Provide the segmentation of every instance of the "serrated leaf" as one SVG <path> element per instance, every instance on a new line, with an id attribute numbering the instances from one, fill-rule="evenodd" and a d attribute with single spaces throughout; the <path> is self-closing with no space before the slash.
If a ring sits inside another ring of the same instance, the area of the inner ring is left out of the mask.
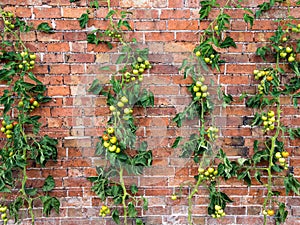
<path id="1" fill-rule="evenodd" d="M 178 147 L 178 146 L 180 142 L 180 141 L 184 138 L 180 136 L 176 138 L 172 146 L 172 148 L 174 148 Z"/>
<path id="2" fill-rule="evenodd" d="M 143 197 L 142 196 L 143 204 L 143 208 L 144 210 L 148 210 L 148 199 L 147 199 Z"/>
<path id="3" fill-rule="evenodd" d="M 134 184 L 133 183 L 130 187 L 130 190 L 133 195 L 135 195 L 138 191 L 138 187 Z"/>
<path id="4" fill-rule="evenodd" d="M 114 10 L 110 10 L 106 16 L 105 19 L 109 19 L 107 18 L 114 16 L 112 15 L 116 14 L 116 11 Z"/>
<path id="5" fill-rule="evenodd" d="M 48 192 L 53 190 L 55 186 L 55 182 L 53 177 L 50 175 L 45 179 L 44 185 L 43 185 L 42 189 L 44 192 Z"/>
<path id="6" fill-rule="evenodd" d="M 81 28 L 84 28 L 87 24 L 89 20 L 89 16 L 88 13 L 84 13 L 79 17 L 81 18 L 78 18 L 79 23 Z"/>
<path id="7" fill-rule="evenodd" d="M 89 87 L 88 91 L 91 92 L 96 95 L 100 94 L 103 89 L 103 86 L 101 85 L 99 80 L 97 79 L 95 79 L 92 84 L 90 88 Z"/>
<path id="8" fill-rule="evenodd" d="M 254 17 L 246 13 L 245 12 L 243 17 L 245 22 L 250 24 L 250 28 L 252 29 L 254 20 Z"/>
<path id="9" fill-rule="evenodd" d="M 59 212 L 60 204 L 59 200 L 55 197 L 47 196 L 40 196 L 40 198 L 43 204 L 43 213 L 47 216 L 49 216 L 51 212 L 52 209 L 54 209 L 58 215 Z"/>
<path id="10" fill-rule="evenodd" d="M 42 22 L 44 23 L 39 24 L 37 28 L 37 30 L 42 32 L 49 33 L 49 34 L 54 33 L 54 29 L 50 27 L 48 23 L 46 22 Z"/>
<path id="11" fill-rule="evenodd" d="M 112 214 L 112 218 L 115 223 L 120 224 L 119 213 L 117 209 L 115 209 L 113 210 L 111 216 Z"/>
<path id="12" fill-rule="evenodd" d="M 135 207 L 132 202 L 129 202 L 128 205 L 128 216 L 132 218 L 135 218 L 137 215 L 137 211 L 136 211 Z"/>
<path id="13" fill-rule="evenodd" d="M 120 54 L 116 62 L 116 64 L 118 64 L 123 63 L 125 58 L 126 58 L 126 54 Z"/>
<path id="14" fill-rule="evenodd" d="M 27 195 L 31 196 L 35 196 L 37 193 L 38 189 L 36 188 L 26 188 L 25 191 Z"/>

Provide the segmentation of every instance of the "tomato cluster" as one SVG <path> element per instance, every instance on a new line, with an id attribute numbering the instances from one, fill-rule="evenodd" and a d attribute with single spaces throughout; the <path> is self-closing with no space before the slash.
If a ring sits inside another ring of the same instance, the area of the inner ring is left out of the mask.
<path id="1" fill-rule="evenodd" d="M 107 30 L 106 32 L 109 37 L 120 39 L 118 40 L 121 41 L 123 40 L 122 37 L 121 33 L 117 31 L 113 30 Z"/>
<path id="2" fill-rule="evenodd" d="M 290 157 L 289 156 L 289 152 L 285 151 L 281 151 L 283 152 L 276 152 L 275 154 L 275 158 L 277 158 L 279 163 L 283 168 L 284 166 L 284 169 L 288 169 L 288 165 L 286 161 L 286 158 Z"/>
<path id="3" fill-rule="evenodd" d="M 110 110 L 114 116 L 118 116 L 118 117 L 122 114 L 124 120 L 128 120 L 133 112 L 132 108 L 128 105 L 129 101 L 127 97 L 124 94 L 117 102 L 115 105 L 110 105 L 109 110 L 110 108 Z"/>
<path id="4" fill-rule="evenodd" d="M 118 140 L 114 133 L 114 129 L 113 127 L 109 127 L 106 129 L 106 133 L 102 135 L 102 143 L 105 148 L 110 152 L 114 152 L 118 154 L 119 153 L 121 152 L 121 148 L 119 147 Z"/>
<path id="5" fill-rule="evenodd" d="M 6 32 L 15 28 L 15 25 L 13 20 L 14 18 L 14 14 L 11 12 L 7 12 L 3 11 L 1 12 L 5 27 L 6 28 L 4 28 Z"/>
<path id="6" fill-rule="evenodd" d="M 211 139 L 215 139 L 218 138 L 218 135 L 217 135 L 219 131 L 220 130 L 216 127 L 209 127 L 206 132 L 207 132 L 207 136 Z"/>
<path id="7" fill-rule="evenodd" d="M 192 86 L 193 91 L 195 95 L 195 98 L 199 99 L 201 98 L 205 98 L 210 95 L 209 94 L 207 85 L 204 84 L 205 80 L 206 79 L 202 76 L 197 79 L 199 80 L 196 80 Z"/>
<path id="8" fill-rule="evenodd" d="M 105 217 L 105 216 L 110 214 L 110 210 L 107 206 L 103 205 L 100 210 L 99 212 L 99 216 Z"/>
<path id="9" fill-rule="evenodd" d="M 18 68 L 22 70 L 26 70 L 25 71 L 33 69 L 35 64 L 36 55 L 34 54 L 30 54 L 26 51 L 24 51 L 20 53 L 20 61 L 18 65 Z"/>
<path id="10" fill-rule="evenodd" d="M 273 110 L 269 110 L 268 113 L 263 113 L 261 117 L 264 128 L 263 129 L 264 132 L 267 132 L 271 130 L 274 130 L 275 126 L 276 119 L 275 116 L 275 112 Z"/>
<path id="11" fill-rule="evenodd" d="M 296 25 L 298 26 L 295 25 L 291 28 L 286 29 L 285 32 L 287 35 L 283 36 L 281 40 L 283 44 L 275 47 L 276 51 L 282 59 L 288 59 L 286 60 L 290 63 L 293 63 L 296 59 L 296 52 L 293 47 L 292 45 L 288 45 L 283 43 L 287 42 L 290 37 L 289 34 L 291 29 L 291 32 L 298 33 L 300 32 L 300 24 Z"/>
<path id="12" fill-rule="evenodd" d="M 149 61 L 144 59 L 140 57 L 138 57 L 136 61 L 136 62 L 131 65 L 132 69 L 132 72 L 128 72 L 128 71 L 123 74 L 123 76 L 125 80 L 127 83 L 131 81 L 135 81 L 137 78 L 139 81 L 143 81 L 143 74 L 146 69 L 151 69 L 152 67 Z"/>
<path id="13" fill-rule="evenodd" d="M 7 224 L 8 220 L 7 215 L 6 211 L 7 213 L 7 206 L 1 206 L 0 204 L 0 208 L 1 218 L 3 220 L 4 224 Z"/>
<path id="14" fill-rule="evenodd" d="M 214 218 L 220 218 L 225 216 L 226 214 L 224 211 L 224 210 L 221 206 L 217 205 L 214 206 L 215 211 L 214 214 L 210 215 Z"/>
<path id="15" fill-rule="evenodd" d="M 5 134 L 7 136 L 5 137 L 9 139 L 13 137 L 13 131 L 14 127 L 19 123 L 16 121 L 15 121 L 12 123 L 7 124 L 3 119 L 2 123 L 1 132 Z"/>
<path id="16" fill-rule="evenodd" d="M 279 50 L 280 57 L 289 60 L 287 61 L 291 63 L 295 61 L 296 53 L 295 55 L 294 50 L 292 46 L 288 46 L 284 47 L 282 46 L 278 46 Z"/>
<path id="17" fill-rule="evenodd" d="M 255 69 L 253 72 L 255 80 L 261 80 L 260 84 L 258 86 L 258 90 L 259 94 L 263 94 L 265 89 L 266 89 L 266 82 L 270 82 L 274 79 L 275 73 L 274 75 L 274 70 L 271 68 L 268 68 L 260 70 Z"/>
<path id="18" fill-rule="evenodd" d="M 202 168 L 199 168 L 198 171 L 200 178 L 202 179 L 214 181 L 216 177 L 218 174 L 218 170 L 211 167 L 207 168 L 206 170 Z"/>
<path id="19" fill-rule="evenodd" d="M 218 59 L 215 57 L 215 54 L 213 54 L 202 56 L 200 51 L 196 51 L 195 53 L 197 57 L 202 57 L 202 59 L 203 59 L 205 63 L 210 64 L 214 64 L 212 63 L 216 60 L 214 59 Z"/>

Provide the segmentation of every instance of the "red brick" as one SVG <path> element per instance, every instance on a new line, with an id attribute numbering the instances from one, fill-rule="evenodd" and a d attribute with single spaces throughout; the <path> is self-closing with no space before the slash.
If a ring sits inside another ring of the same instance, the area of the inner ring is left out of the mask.
<path id="1" fill-rule="evenodd" d="M 139 21 L 135 22 L 134 26 L 136 30 L 165 30 L 166 28 L 166 23 L 165 21 L 155 22 L 157 21 L 152 22 L 148 21 Z"/>
<path id="2" fill-rule="evenodd" d="M 42 7 L 44 8 L 34 8 L 33 12 L 35 15 L 37 19 L 42 18 L 60 18 L 61 16 L 61 10 L 58 8 L 52 8 L 44 7 L 46 8 Z"/>
<path id="3" fill-rule="evenodd" d="M 62 42 L 63 43 L 51 43 L 47 44 L 48 53 L 49 52 L 68 52 L 70 50 L 69 45 L 70 44 L 66 43 Z"/>
<path id="4" fill-rule="evenodd" d="M 181 20 L 168 20 L 168 30 L 198 30 L 199 28 L 198 21 L 196 20 L 187 20 L 189 21 Z"/>
<path id="5" fill-rule="evenodd" d="M 82 14 L 87 12 L 88 8 L 63 8 L 62 11 L 62 16 L 66 18 L 79 18 Z M 93 15 L 91 14 L 93 13 L 89 14 L 89 15 Z M 92 11 L 91 9 L 90 11 Z"/>

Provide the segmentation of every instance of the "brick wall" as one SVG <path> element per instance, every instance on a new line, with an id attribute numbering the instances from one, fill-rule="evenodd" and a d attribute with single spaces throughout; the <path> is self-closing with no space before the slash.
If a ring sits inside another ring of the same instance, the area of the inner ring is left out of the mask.
<path id="1" fill-rule="evenodd" d="M 101 135 L 109 115 L 104 98 L 93 95 L 87 91 L 95 76 L 103 82 L 108 82 L 109 76 L 99 70 L 100 66 L 111 62 L 118 53 L 118 48 L 109 51 L 104 45 L 95 46 L 86 42 L 87 32 L 81 29 L 77 20 L 88 8 L 86 0 L 71 3 L 67 0 L 1 0 L 0 5 L 36 26 L 42 22 L 47 22 L 56 29 L 54 35 L 33 31 L 22 36 L 29 48 L 37 54 L 39 63 L 34 70 L 48 87 L 48 95 L 53 97 L 53 101 L 42 107 L 41 111 L 44 116 L 43 132 L 59 139 L 59 158 L 57 163 L 49 163 L 45 169 L 35 168 L 30 169 L 30 177 L 35 184 L 42 177 L 47 177 L 50 173 L 55 178 L 56 188 L 53 194 L 59 197 L 61 202 L 61 210 L 59 215 L 54 214 L 49 218 L 41 218 L 41 209 L 36 206 L 37 224 L 59 224 L 68 225 L 75 224 L 86 225 L 113 224 L 109 218 L 103 219 L 97 216 L 102 202 L 90 190 L 91 184 L 85 178 L 95 174 L 95 167 L 104 163 L 100 158 L 94 156 L 95 146 L 97 142 L 97 136 Z M 136 111 L 139 125 L 138 133 L 141 139 L 147 139 L 154 156 L 153 167 L 145 170 L 143 176 L 128 177 L 128 182 L 133 182 L 138 184 L 149 201 L 149 210 L 141 212 L 146 224 L 185 224 L 187 217 L 187 201 L 185 197 L 172 201 L 169 197 L 183 181 L 193 181 L 195 172 L 191 160 L 179 158 L 179 151 L 170 148 L 177 134 L 189 134 L 193 128 L 193 123 L 186 124 L 183 129 L 177 129 L 171 120 L 190 100 L 185 87 L 189 80 L 183 80 L 177 69 L 183 60 L 194 48 L 198 39 L 197 31 L 207 26 L 206 22 L 200 23 L 198 18 L 199 0 L 114 0 L 111 7 L 127 9 L 133 13 L 130 19 L 134 32 L 127 33 L 131 37 L 135 37 L 140 44 L 150 49 L 150 59 L 154 67 L 143 83 L 155 94 L 155 107 L 144 110 Z M 266 42 L 276 28 L 275 19 L 286 12 L 286 7 L 272 9 L 260 19 L 256 20 L 252 29 L 244 22 L 242 9 L 227 9 L 233 18 L 229 32 L 237 43 L 237 49 L 231 48 L 222 56 L 227 62 L 221 66 L 221 72 L 213 75 L 215 80 L 221 83 L 227 93 L 232 94 L 236 101 L 222 112 L 221 118 L 223 139 L 222 147 L 229 156 L 242 156 L 252 152 L 252 141 L 259 134 L 248 126 L 244 116 L 251 116 L 253 111 L 245 108 L 244 102 L 237 100 L 242 92 L 254 92 L 255 88 L 252 72 L 261 61 L 254 54 L 257 47 Z M 261 208 L 264 192 L 259 186 L 248 187 L 237 180 L 231 180 L 223 183 L 223 190 L 235 201 L 227 206 L 227 216 L 219 222 L 207 216 L 207 193 L 202 190 L 196 198 L 193 211 L 196 224 L 236 224 L 247 225 L 262 224 Z M 281 199 L 287 203 L 289 215 L 286 225 L 300 224 L 300 197 L 284 196 Z M 289 165 L 294 167 L 295 175 L 300 175 L 300 165 L 299 141 L 290 141 L 287 148 L 293 153 Z M 91 19 L 88 26 L 105 28 L 102 18 L 107 14 L 105 3 L 99 10 L 93 11 L 90 15 Z M 294 109 L 288 99 L 283 116 L 299 125 L 299 109 Z M 295 6 L 296 1 L 292 1 L 291 15 L 299 18 L 300 8 Z M 264 1 L 246 0 L 245 6 L 255 7 Z M 188 190 L 184 189 L 185 195 Z"/>

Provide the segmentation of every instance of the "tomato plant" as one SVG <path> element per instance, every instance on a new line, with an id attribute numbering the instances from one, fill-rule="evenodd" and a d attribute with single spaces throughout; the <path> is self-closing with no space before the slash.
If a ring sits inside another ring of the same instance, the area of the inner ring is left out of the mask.
<path id="1" fill-rule="evenodd" d="M 130 15 L 133 13 L 126 11 L 121 11 L 119 12 L 111 8 L 110 0 L 106 0 L 105 2 L 107 2 L 108 12 L 104 19 L 109 21 L 109 23 L 108 27 L 104 30 L 94 28 L 88 33 L 87 38 L 88 43 L 94 44 L 99 45 L 97 44 L 103 43 L 107 45 L 110 49 L 113 47 L 112 42 L 114 41 L 118 41 L 122 43 L 124 42 L 124 34 L 123 29 L 132 30 L 131 26 L 127 20 L 128 15 Z M 87 10 L 87 12 L 82 14 L 80 18 L 78 19 L 80 24 L 80 28 L 84 28 L 88 25 L 89 19 L 90 10 Z M 91 1 L 89 5 L 93 9 L 98 9 L 99 7 L 99 2 L 96 0 L 95 1 Z"/>
<path id="2" fill-rule="evenodd" d="M 289 23 L 279 26 L 277 31 L 270 39 L 270 45 L 258 48 L 256 54 L 260 56 L 266 61 L 267 55 L 274 55 L 276 64 L 253 70 L 255 80 L 259 81 L 257 94 L 252 96 L 242 94 L 241 99 L 246 99 L 246 107 L 251 107 L 257 110 L 251 126 L 262 126 L 261 130 L 264 141 L 254 140 L 254 154 L 246 158 L 240 158 L 236 160 L 230 160 L 221 148 L 217 150 L 220 146 L 216 146 L 219 131 L 218 124 L 211 124 L 215 119 L 206 120 L 209 116 L 213 117 L 212 113 L 215 107 L 222 104 L 217 102 L 224 101 L 227 105 L 232 100 L 232 96 L 214 92 L 215 99 L 209 94 L 209 90 L 216 90 L 215 81 L 204 84 L 208 77 L 208 65 L 219 70 L 219 64 L 223 62 L 221 58 L 222 48 L 235 47 L 234 40 L 229 36 L 223 39 L 223 33 L 230 22 L 230 16 L 219 9 L 219 14 L 210 23 L 207 28 L 200 36 L 200 43 L 194 50 L 194 55 L 184 60 L 180 69 L 186 78 L 191 75 L 193 83 L 187 88 L 191 93 L 192 101 L 183 111 L 177 114 L 173 120 L 180 128 L 185 119 L 199 119 L 200 125 L 198 133 L 190 136 L 187 141 L 185 137 L 177 137 L 173 145 L 174 148 L 181 147 L 183 157 L 192 157 L 198 168 L 198 174 L 195 175 L 196 183 L 188 184 L 191 189 L 188 199 L 188 223 L 193 225 L 192 216 L 192 199 L 197 193 L 200 185 L 208 188 L 210 202 L 208 206 L 208 214 L 215 218 L 220 218 L 226 215 L 225 207 L 231 200 L 225 193 L 221 192 L 218 186 L 221 179 L 227 180 L 234 177 L 245 181 L 250 187 L 255 179 L 267 190 L 267 195 L 264 199 L 262 215 L 264 216 L 264 224 L 268 223 L 266 218 L 273 218 L 277 224 L 284 223 L 288 213 L 284 202 L 277 200 L 280 193 L 274 181 L 274 177 L 282 179 L 287 196 L 291 191 L 299 195 L 300 182 L 294 177 L 288 163 L 289 152 L 284 149 L 286 135 L 293 139 L 300 137 L 299 128 L 288 127 L 281 122 L 282 112 L 282 107 L 280 103 L 282 96 L 288 96 L 293 99 L 294 105 L 298 106 L 299 90 L 299 63 L 298 58 L 300 42 L 296 34 L 299 30 L 300 25 Z M 284 1 L 270 1 L 259 5 L 256 12 L 245 8 L 244 20 L 253 26 L 254 16 L 258 17 L 273 6 L 277 2 Z M 217 1 L 201 1 L 200 20 L 207 19 L 212 9 L 220 7 Z M 282 64 L 287 63 L 294 76 L 289 78 L 289 83 L 282 82 L 289 72 L 284 70 Z M 242 7 L 235 2 L 228 0 L 225 5 L 232 4 L 238 8 Z M 219 165 L 214 165 L 214 161 L 219 161 Z M 266 182 L 262 177 L 267 176 Z M 288 16 L 289 20 L 293 18 Z"/>
<path id="3" fill-rule="evenodd" d="M 0 54 L 0 61 L 2 65 L 0 72 L 0 81 L 6 85 L 0 98 L 0 104 L 3 106 L 1 126 L 3 145 L 0 152 L 0 179 L 1 205 L 0 210 L 2 219 L 5 225 L 10 218 L 18 222 L 20 218 L 20 210 L 26 206 L 33 224 L 34 224 L 33 202 L 41 202 L 43 206 L 43 213 L 48 216 L 53 208 L 58 214 L 60 203 L 58 199 L 49 195 L 55 186 L 54 178 L 50 175 L 46 178 L 42 187 L 31 187 L 28 183 L 27 169 L 31 166 L 39 166 L 44 167 L 49 160 L 56 160 L 57 156 L 57 140 L 47 136 L 41 136 L 39 133 L 41 125 L 39 121 L 41 117 L 35 112 L 36 108 L 41 107 L 43 103 L 49 102 L 51 98 L 44 95 L 47 87 L 33 74 L 32 70 L 35 66 L 36 54 L 30 52 L 20 38 L 20 33 L 33 29 L 23 21 L 18 18 L 11 12 L 0 9 L 1 21 L 4 28 L 1 33 Z"/>
<path id="4" fill-rule="evenodd" d="M 103 217 L 110 215 L 117 224 L 121 223 L 120 216 L 123 216 L 122 224 L 127 224 L 127 217 L 133 218 L 136 224 L 143 224 L 142 219 L 138 217 L 137 206 L 141 206 L 145 211 L 148 206 L 148 202 L 146 198 L 137 196 L 138 190 L 137 185 L 133 184 L 129 186 L 124 179 L 124 172 L 131 174 L 142 174 L 143 168 L 151 166 L 152 162 L 152 151 L 147 149 L 147 142 L 137 143 L 137 139 L 136 135 L 137 127 L 135 123 L 134 112 L 135 107 L 146 107 L 154 105 L 154 97 L 152 93 L 143 88 L 142 83 L 145 74 L 152 66 L 148 59 L 148 49 L 140 49 L 124 40 L 124 33 L 121 28 L 124 27 L 131 29 L 128 22 L 125 19 L 128 13 L 124 12 L 120 13 L 120 20 L 116 23 L 112 17 L 118 13 L 110 8 L 110 1 L 107 1 L 108 5 L 108 14 L 105 19 L 109 19 L 110 22 L 108 28 L 104 31 L 96 30 L 88 35 L 88 42 L 96 44 L 103 43 L 107 44 L 112 48 L 111 41 L 116 38 L 121 44 L 120 54 L 116 62 L 119 69 L 116 71 L 110 71 L 109 66 L 105 66 L 100 69 L 112 72 L 110 84 L 102 84 L 97 78 L 91 85 L 89 91 L 106 97 L 111 116 L 107 123 L 107 127 L 99 139 L 96 149 L 96 154 L 106 159 L 107 165 L 96 168 L 98 176 L 90 177 L 88 179 L 93 182 L 92 190 L 99 196 L 102 201 L 109 199 L 113 200 L 111 204 L 103 205 L 100 210 L 99 215 Z M 100 39 L 105 36 L 105 38 L 110 37 L 110 41 L 106 39 Z M 79 21 L 83 22 L 84 14 Z M 119 205 L 123 206 L 120 211 Z"/>
<path id="5" fill-rule="evenodd" d="M 251 186 L 251 175 L 250 170 L 255 172 L 253 177 L 267 189 L 267 196 L 264 200 L 263 206 L 264 224 L 267 222 L 267 216 L 274 216 L 277 225 L 286 221 L 287 212 L 284 202 L 280 202 L 277 197 L 280 193 L 276 188 L 273 177 L 277 177 L 283 179 L 286 195 L 293 192 L 299 196 L 300 183 L 293 175 L 292 170 L 289 170 L 288 160 L 289 154 L 285 149 L 284 144 L 284 139 L 289 138 L 299 138 L 299 129 L 283 124 L 282 120 L 282 109 L 281 100 L 283 96 L 288 96 L 293 100 L 295 108 L 298 104 L 299 93 L 297 93 L 300 87 L 294 84 L 299 82 L 299 62 L 295 59 L 300 50 L 300 39 L 296 39 L 299 25 L 290 23 L 283 25 L 279 25 L 277 30 L 273 36 L 269 39 L 270 45 L 258 48 L 256 53 L 266 60 L 266 55 L 273 56 L 276 62 L 275 67 L 259 68 L 253 72 L 256 80 L 261 81 L 258 85 L 258 93 L 253 96 L 242 95 L 242 98 L 246 98 L 246 106 L 257 109 L 256 113 L 253 120 L 252 126 L 263 126 L 262 131 L 265 135 L 265 139 L 262 146 L 260 141 L 254 141 L 254 155 L 248 159 L 244 159 L 239 162 L 239 167 L 243 167 L 238 176 L 239 179 L 244 179 Z M 286 62 L 292 71 L 292 75 L 287 75 L 287 71 L 284 70 L 282 66 Z M 263 173 L 267 173 L 268 178 L 265 184 L 261 179 Z M 289 82 L 283 82 L 285 76 L 289 76 Z M 264 167 L 257 166 L 263 162 L 268 166 Z M 297 47 L 292 47 L 292 43 L 296 43 Z M 295 57 L 292 61 L 289 57 Z"/>
<path id="6" fill-rule="evenodd" d="M 102 95 L 107 97 L 107 103 L 111 112 L 111 117 L 108 122 L 108 126 L 100 138 L 100 142 L 97 144 L 96 155 L 104 157 L 107 161 L 107 165 L 103 167 L 97 167 L 98 176 L 89 178 L 90 181 L 94 182 L 92 189 L 103 201 L 107 198 L 111 196 L 115 205 L 122 204 L 123 208 L 124 224 L 127 224 L 127 216 L 133 218 L 137 217 L 137 211 L 135 208 L 139 201 L 142 200 L 143 209 L 147 209 L 147 200 L 143 196 L 140 200 L 136 196 L 139 188 L 135 185 L 131 185 L 128 191 L 123 178 L 124 171 L 130 174 L 141 174 L 144 167 L 149 167 L 152 163 L 152 152 L 147 149 L 147 142 L 136 144 L 136 132 L 137 128 L 134 119 L 134 107 L 144 107 L 153 106 L 154 102 L 152 93 L 142 88 L 141 83 L 143 79 L 143 73 L 152 66 L 147 59 L 148 53 L 148 49 L 137 49 L 133 52 L 131 46 L 123 46 L 122 52 L 117 61 L 119 63 L 125 62 L 122 69 L 116 72 L 110 81 L 111 86 L 106 90 L 99 80 L 95 80 L 90 89 L 93 93 Z M 111 211 L 111 216 L 116 223 L 120 225 L 119 212 L 117 207 Z M 108 215 L 110 211 L 101 209 L 100 214 L 103 216 Z M 141 225 L 141 219 L 136 218 L 136 223 Z M 136 69 L 138 73 L 133 73 Z M 118 181 L 115 178 L 119 176 Z"/>

